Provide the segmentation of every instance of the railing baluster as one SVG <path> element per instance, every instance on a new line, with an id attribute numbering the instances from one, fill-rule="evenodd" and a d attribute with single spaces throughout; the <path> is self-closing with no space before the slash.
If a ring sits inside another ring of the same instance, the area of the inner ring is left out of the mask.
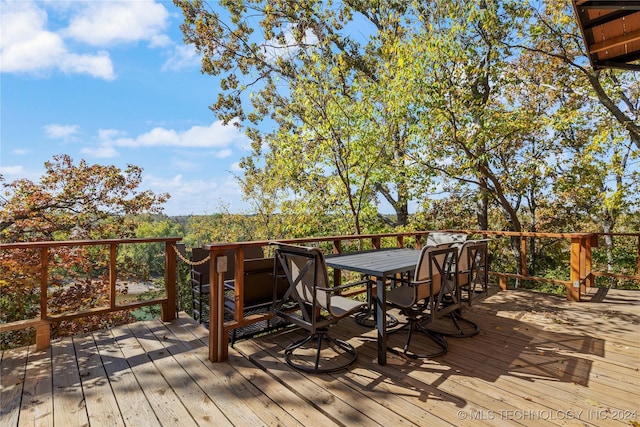
<path id="1" fill-rule="evenodd" d="M 244 248 L 241 246 L 235 250 L 234 254 L 235 270 L 234 277 L 235 283 L 234 288 L 235 320 L 238 322 L 242 322 L 244 315 L 244 300 L 242 297 L 244 294 L 244 282 L 245 277 L 244 272 Z M 224 288 L 224 282 L 223 284 L 223 290 Z M 225 307 L 221 307 L 222 310 Z"/>
<path id="2" fill-rule="evenodd" d="M 333 269 L 333 274 L 334 286 L 341 286 L 342 282 L 342 277 L 341 270 L 337 269 Z M 338 239 L 334 239 L 333 242 L 333 253 L 336 254 L 342 253 L 342 240 Z"/>

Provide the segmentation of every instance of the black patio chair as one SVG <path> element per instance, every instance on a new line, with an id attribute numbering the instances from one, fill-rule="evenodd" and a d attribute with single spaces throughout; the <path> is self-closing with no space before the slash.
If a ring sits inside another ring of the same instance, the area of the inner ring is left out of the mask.
<path id="1" fill-rule="evenodd" d="M 413 277 L 407 284 L 390 289 L 387 293 L 387 305 L 397 308 L 407 317 L 407 322 L 398 329 L 390 330 L 388 334 L 395 334 L 401 332 L 409 332 L 402 352 L 405 356 L 416 359 L 437 357 L 446 353 L 448 346 L 446 339 L 441 335 L 429 329 L 429 324 L 450 313 L 453 309 L 445 306 L 442 302 L 444 296 L 456 292 L 455 275 L 452 274 L 457 259 L 458 249 L 445 244 L 441 246 L 425 246 L 421 251 Z M 428 352 L 424 351 L 412 351 L 412 348 L 427 346 L 423 343 L 412 344 L 412 339 L 417 331 L 422 336 L 427 337 L 430 343 L 435 344 L 434 350 Z"/>
<path id="2" fill-rule="evenodd" d="M 458 245 L 451 245 L 458 250 L 458 255 L 449 270 L 450 274 L 446 281 L 445 291 L 440 293 L 437 298 L 439 308 L 437 312 L 446 314 L 430 321 L 425 327 L 429 330 L 443 336 L 458 338 L 471 337 L 479 333 L 480 329 L 476 323 L 461 316 L 465 301 L 471 301 L 477 292 L 476 288 L 483 285 L 486 293 L 486 256 L 487 246 L 486 241 L 480 241 L 470 240 Z M 467 299 L 463 298 L 463 292 L 467 293 Z M 482 281 L 483 272 L 485 281 Z"/>
<path id="3" fill-rule="evenodd" d="M 330 373 L 345 369 L 352 365 L 357 360 L 357 351 L 349 342 L 329 336 L 329 329 L 342 319 L 365 309 L 367 304 L 338 295 L 337 293 L 351 285 L 330 288 L 325 260 L 321 251 L 317 248 L 280 244 L 276 244 L 275 257 L 280 264 L 289 283 L 289 288 L 282 299 L 274 303 L 274 311 L 280 317 L 308 331 L 308 336 L 289 345 L 285 350 L 285 360 L 293 368 L 304 372 L 321 373 Z"/>

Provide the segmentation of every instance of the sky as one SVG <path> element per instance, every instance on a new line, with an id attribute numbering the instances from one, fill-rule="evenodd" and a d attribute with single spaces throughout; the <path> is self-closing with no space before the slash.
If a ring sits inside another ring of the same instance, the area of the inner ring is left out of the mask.
<path id="1" fill-rule="evenodd" d="M 182 12 L 169 1 L 134 0 L 66 1 L 0 0 L 0 172 L 8 183 L 22 177 L 37 182 L 44 172 L 44 163 L 58 154 L 69 154 L 76 164 L 83 158 L 89 164 L 114 165 L 124 170 L 129 163 L 143 168 L 143 181 L 139 189 L 171 194 L 171 199 L 163 206 L 166 215 L 213 214 L 225 207 L 232 212 L 246 212 L 249 206 L 243 201 L 235 176 L 242 176 L 238 164 L 241 157 L 249 153 L 249 139 L 234 126 L 223 126 L 208 107 L 217 99 L 218 79 L 200 73 L 200 60 L 193 48 L 184 44 L 179 26 L 183 19 Z"/>

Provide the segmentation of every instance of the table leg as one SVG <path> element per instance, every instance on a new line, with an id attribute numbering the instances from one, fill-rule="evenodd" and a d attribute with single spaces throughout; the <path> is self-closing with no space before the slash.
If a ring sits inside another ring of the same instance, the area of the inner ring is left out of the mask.
<path id="1" fill-rule="evenodd" d="M 370 277 L 367 282 L 367 310 L 356 315 L 355 318 L 356 323 L 366 327 L 372 328 L 377 327 L 377 308 L 373 305 L 377 299 L 377 297 L 373 295 L 373 281 Z M 398 325 L 398 321 L 396 317 L 390 314 L 387 314 L 387 320 L 386 324 L 387 328 L 392 328 Z M 375 283 L 378 283 L 377 278 Z"/>
<path id="2" fill-rule="evenodd" d="M 385 285 L 386 277 L 382 276 L 383 277 L 377 277 L 377 299 L 376 303 L 377 317 L 377 329 L 378 337 L 377 341 L 378 349 L 378 365 L 386 365 L 386 359 L 387 337 L 386 328 L 387 324 L 386 319 L 386 287 Z"/>

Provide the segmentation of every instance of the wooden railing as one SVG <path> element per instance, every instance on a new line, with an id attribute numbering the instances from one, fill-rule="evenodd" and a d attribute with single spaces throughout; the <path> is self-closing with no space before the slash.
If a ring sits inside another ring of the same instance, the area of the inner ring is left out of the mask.
<path id="1" fill-rule="evenodd" d="M 52 323 L 100 314 L 105 314 L 123 310 L 132 310 L 145 306 L 161 304 L 161 316 L 163 321 L 169 321 L 174 319 L 176 315 L 177 282 L 176 265 L 176 243 L 182 239 L 180 237 L 166 238 L 113 239 L 101 240 L 79 241 L 50 241 L 2 244 L 0 250 L 4 251 L 15 250 L 37 250 L 40 254 L 39 272 L 40 302 L 40 310 L 39 317 L 6 323 L 0 323 L 0 332 L 25 329 L 35 327 L 36 331 L 36 349 L 48 348 L 50 344 Z M 51 263 L 50 256 L 52 249 L 63 247 L 80 247 L 83 246 L 109 246 L 109 270 L 108 307 L 98 307 L 82 311 L 57 314 L 48 314 L 49 294 L 48 290 L 50 282 L 49 271 Z M 118 305 L 116 298 L 116 282 L 118 277 L 116 259 L 118 245 L 141 244 L 148 243 L 165 243 L 165 297 Z"/>
<path id="2" fill-rule="evenodd" d="M 51 337 L 50 326 L 54 322 L 159 304 L 162 308 L 161 315 L 163 321 L 169 321 L 175 318 L 177 293 L 176 246 L 181 237 L 165 238 L 123 239 L 2 244 L 0 250 L 34 249 L 40 251 L 40 312 L 38 318 L 0 324 L 0 332 L 36 327 L 36 345 L 39 350 L 48 347 Z M 460 230 L 476 238 L 488 238 L 497 243 L 501 238 L 520 239 L 520 265 L 516 269 L 519 273 L 489 272 L 504 290 L 509 279 L 543 281 L 565 286 L 568 300 L 579 301 L 589 287 L 593 286 L 595 276 L 606 276 L 640 281 L 640 233 L 623 235 L 637 239 L 637 252 L 638 268 L 634 276 L 592 271 L 592 248 L 597 247 L 601 233 L 522 233 L 499 231 Z M 50 251 L 55 247 L 96 246 L 109 246 L 109 274 L 108 307 L 100 307 L 78 312 L 51 314 L 47 313 L 50 261 Z M 244 273 L 243 269 L 244 251 L 247 247 L 267 247 L 274 241 L 254 241 L 204 245 L 211 255 L 210 270 L 210 314 L 209 359 L 214 362 L 225 360 L 227 356 L 228 331 L 273 317 L 270 313 L 245 316 L 242 297 L 244 290 Z M 153 243 L 165 243 L 165 295 L 161 298 L 119 305 L 116 300 L 116 285 L 117 275 L 116 254 L 118 245 Z M 415 232 L 341 236 L 332 236 L 277 240 L 284 243 L 321 245 L 329 252 L 340 253 L 353 247 L 357 249 L 410 246 L 421 249 L 430 231 L 413 231 Z M 570 255 L 569 280 L 548 279 L 528 275 L 526 265 L 528 247 L 526 241 L 528 237 L 556 239 L 567 239 Z M 235 265 L 235 318 L 230 321 L 224 321 L 223 275 L 226 269 L 225 250 L 234 249 Z M 342 278 L 334 271 L 334 282 L 339 282 Z"/>
<path id="3" fill-rule="evenodd" d="M 520 264 L 517 269 L 519 273 L 490 272 L 491 276 L 496 278 L 501 288 L 507 289 L 508 279 L 516 279 L 547 282 L 565 286 L 568 300 L 579 301 L 589 287 L 593 287 L 595 276 L 622 276 L 603 272 L 592 271 L 592 249 L 598 245 L 598 233 L 523 233 L 502 231 L 470 230 L 447 230 L 454 232 L 464 232 L 475 238 L 488 238 L 496 240 L 500 238 L 516 238 L 520 240 Z M 258 246 L 266 247 L 275 241 L 244 242 L 211 244 L 203 246 L 211 252 L 210 272 L 210 299 L 209 340 L 209 359 L 213 362 L 226 360 L 228 356 L 228 331 L 271 318 L 273 314 L 267 313 L 245 317 L 242 296 L 244 292 L 244 278 L 243 261 L 245 248 Z M 527 272 L 527 237 L 558 239 L 566 239 L 569 244 L 570 257 L 569 270 L 569 280 L 561 280 L 530 276 Z M 365 235 L 333 236 L 293 239 L 282 239 L 277 242 L 297 244 L 326 244 L 332 253 L 343 253 L 344 242 L 359 242 L 356 246 L 360 249 L 362 245 L 375 249 L 392 246 L 403 247 L 410 245 L 420 250 L 430 231 L 426 231 Z M 224 252 L 231 249 L 235 251 L 235 319 L 224 322 L 223 276 L 226 271 L 226 260 Z M 627 235 L 638 239 L 637 251 L 638 269 L 635 275 L 625 275 L 626 278 L 640 281 L 640 233 Z M 334 281 L 339 283 L 340 277 L 334 276 Z"/>

